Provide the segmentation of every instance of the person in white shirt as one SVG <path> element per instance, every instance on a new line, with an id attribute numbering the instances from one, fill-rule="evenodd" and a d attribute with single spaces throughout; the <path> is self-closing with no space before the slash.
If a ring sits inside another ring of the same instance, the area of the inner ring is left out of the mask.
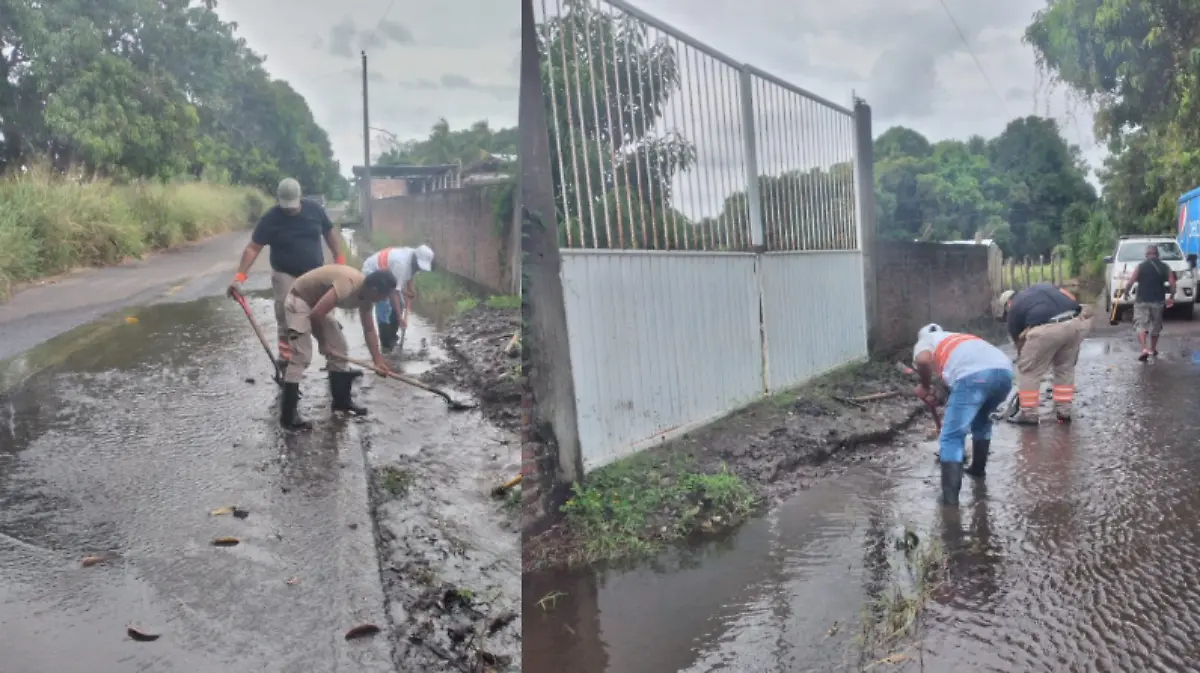
<path id="1" fill-rule="evenodd" d="M 390 351 L 396 344 L 398 331 L 407 327 L 406 309 L 416 297 L 413 279 L 419 271 L 433 271 L 434 251 L 428 245 L 421 245 L 415 248 L 407 247 L 386 247 L 368 257 L 364 262 L 362 268 L 364 275 L 380 270 L 390 271 L 397 281 L 397 288 L 387 299 L 376 304 L 375 313 L 379 328 L 381 347 L 386 351 Z"/>
<path id="2" fill-rule="evenodd" d="M 1006 354 L 997 347 L 974 335 L 944 331 L 939 325 L 931 324 L 920 329 L 913 353 L 913 363 L 921 381 L 913 390 L 917 397 L 928 403 L 933 401 L 933 385 L 935 374 L 950 389 L 938 442 L 941 470 L 942 504 L 957 506 L 964 469 L 963 465 L 966 435 L 970 431 L 973 441 L 972 467 L 964 471 L 972 476 L 982 478 L 989 452 L 992 428 L 992 415 L 1009 396 L 1013 383 L 1012 363 Z"/>

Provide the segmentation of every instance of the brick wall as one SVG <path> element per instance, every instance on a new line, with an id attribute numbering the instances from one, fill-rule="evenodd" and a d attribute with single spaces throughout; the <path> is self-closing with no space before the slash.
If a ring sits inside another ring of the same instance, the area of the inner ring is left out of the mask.
<path id="1" fill-rule="evenodd" d="M 879 241 L 875 260 L 877 284 L 880 339 L 878 350 L 880 354 L 892 354 L 910 348 L 920 327 L 931 322 L 938 323 L 948 330 L 967 329 L 990 316 L 990 305 L 994 292 L 988 259 L 995 256 L 992 247 L 981 245 L 948 245 L 929 243 Z"/>
<path id="2" fill-rule="evenodd" d="M 373 177 L 371 181 L 371 190 L 373 199 L 381 199 L 407 195 L 407 180 L 400 179 L 378 178 Z"/>
<path id="3" fill-rule="evenodd" d="M 434 249 L 436 262 L 442 268 L 470 280 L 491 291 L 499 293 L 514 293 L 515 281 L 514 268 L 520 252 L 511 250 L 506 232 L 496 221 L 493 211 L 494 194 L 502 187 L 468 186 L 463 188 L 400 196 L 372 201 L 372 224 L 375 230 L 391 243 L 402 245 L 428 244 Z"/>

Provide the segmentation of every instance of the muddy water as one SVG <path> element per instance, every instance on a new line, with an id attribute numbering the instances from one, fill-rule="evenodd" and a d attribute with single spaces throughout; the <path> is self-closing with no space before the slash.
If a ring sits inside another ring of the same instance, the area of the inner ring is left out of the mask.
<path id="1" fill-rule="evenodd" d="M 964 486 L 962 507 L 948 511 L 935 505 L 936 472 L 931 445 L 914 436 L 876 454 L 835 480 L 817 484 L 731 536 L 694 549 L 670 552 L 648 566 L 581 573 L 543 573 L 525 579 L 526 672 L 807 671 L 857 670 L 856 625 L 873 586 L 884 580 L 873 561 L 905 526 L 939 541 L 948 552 L 949 581 L 927 612 L 923 636 L 923 670 L 915 660 L 888 670 L 962 671 L 1200 671 L 1200 566 L 1200 488 L 1200 452 L 1196 451 L 1199 373 L 1193 354 L 1200 345 L 1194 326 L 1171 324 L 1161 347 L 1163 358 L 1149 365 L 1138 364 L 1128 334 L 1105 331 L 1086 343 L 1079 368 L 1080 403 L 1073 426 L 997 427 L 987 483 Z"/>
<path id="2" fill-rule="evenodd" d="M 395 605 L 383 591 L 368 493 L 367 455 L 480 445 L 489 431 L 475 418 L 448 419 L 443 402 L 422 393 L 366 377 L 360 396 L 377 414 L 365 422 L 331 418 L 325 379 L 315 362 L 303 386 L 302 412 L 317 424 L 312 434 L 287 434 L 277 430 L 277 388 L 270 381 L 270 363 L 235 303 L 214 298 L 131 310 L 78 329 L 4 362 L 0 377 L 0 668 L 6 673 L 119 671 L 441 671 L 416 657 L 394 661 L 394 641 L 410 634 L 406 622 L 394 634 L 347 643 L 344 631 L 364 621 L 387 627 Z M 477 477 L 475 458 L 445 450 L 425 463 L 429 482 L 454 484 Z M 405 350 L 417 351 L 423 338 L 436 358 L 432 331 L 415 319 Z M 260 295 L 252 298 L 253 311 L 268 332 L 273 325 L 269 301 Z M 447 516 L 470 515 L 473 506 L 453 501 L 453 488 L 431 504 L 447 503 Z M 131 640 L 125 632 L 130 623 L 162 636 L 151 644 Z M 502 531 L 479 529 L 467 550 L 493 545 Z M 210 510 L 232 504 L 250 511 L 246 519 L 209 515 Z M 81 557 L 108 552 L 120 555 L 107 563 L 81 568 Z M 357 355 L 365 355 L 352 317 L 342 316 Z M 210 545 L 217 536 L 236 536 L 242 543 L 225 549 Z M 430 363 L 414 361 L 404 366 L 414 374 Z M 462 583 L 484 585 L 481 571 Z M 458 562 L 455 571 L 469 576 L 472 566 Z"/>

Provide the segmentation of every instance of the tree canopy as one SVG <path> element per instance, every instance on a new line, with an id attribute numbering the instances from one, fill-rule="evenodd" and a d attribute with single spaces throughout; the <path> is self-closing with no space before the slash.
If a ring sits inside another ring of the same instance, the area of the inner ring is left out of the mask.
<path id="1" fill-rule="evenodd" d="M 259 186 L 271 190 L 282 176 L 294 176 L 306 191 L 344 199 L 348 186 L 334 158 L 327 134 L 315 122 L 305 100 L 284 81 L 272 79 L 263 67 L 264 59 L 236 35 L 236 24 L 220 20 L 213 0 L 194 5 L 187 0 L 0 0 L 0 171 L 47 159 L 60 171 L 75 166 L 93 174 L 120 179 L 165 178 L 190 175 Z"/>
<path id="2" fill-rule="evenodd" d="M 953 240 L 980 236 L 994 239 L 1008 255 L 1018 256 L 1047 254 L 1064 239 L 1068 211 L 1090 213 L 1098 198 L 1087 178 L 1087 168 L 1078 149 L 1064 141 L 1055 120 L 1031 116 L 1011 121 L 1000 135 L 988 141 L 981 137 L 932 143 L 911 128 L 891 127 L 874 140 L 876 195 L 880 235 L 896 239 Z"/>
<path id="3" fill-rule="evenodd" d="M 377 163 L 384 165 L 439 165 L 459 163 L 465 166 L 496 156 L 516 156 L 519 143 L 519 130 L 515 127 L 493 130 L 486 120 L 477 121 L 468 128 L 452 131 L 446 119 L 442 118 L 431 129 L 428 137 L 422 140 L 412 140 L 395 143 L 379 157 Z"/>
<path id="4" fill-rule="evenodd" d="M 1176 233 L 1176 199 L 1200 184 L 1200 153 L 1196 149 L 1200 134 L 1200 40 L 1194 27 L 1200 24 L 1200 4 L 1157 0 L 1053 0 L 1035 15 L 1025 35 L 1045 73 L 1091 103 L 1096 113 L 1095 136 L 1108 144 L 1110 154 L 1099 174 L 1103 189 L 1103 204 L 1082 227 L 1081 241 L 1094 247 L 1080 253 L 1088 258 L 1106 254 L 1115 235 L 1122 233 Z"/>

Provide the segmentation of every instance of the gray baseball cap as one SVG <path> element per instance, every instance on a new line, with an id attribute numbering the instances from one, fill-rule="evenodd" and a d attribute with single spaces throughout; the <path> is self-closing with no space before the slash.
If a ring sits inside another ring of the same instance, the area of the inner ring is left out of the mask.
<path id="1" fill-rule="evenodd" d="M 290 209 L 300 207 L 302 194 L 300 185 L 294 178 L 285 178 L 279 184 L 277 190 L 277 198 L 281 207 Z"/>

